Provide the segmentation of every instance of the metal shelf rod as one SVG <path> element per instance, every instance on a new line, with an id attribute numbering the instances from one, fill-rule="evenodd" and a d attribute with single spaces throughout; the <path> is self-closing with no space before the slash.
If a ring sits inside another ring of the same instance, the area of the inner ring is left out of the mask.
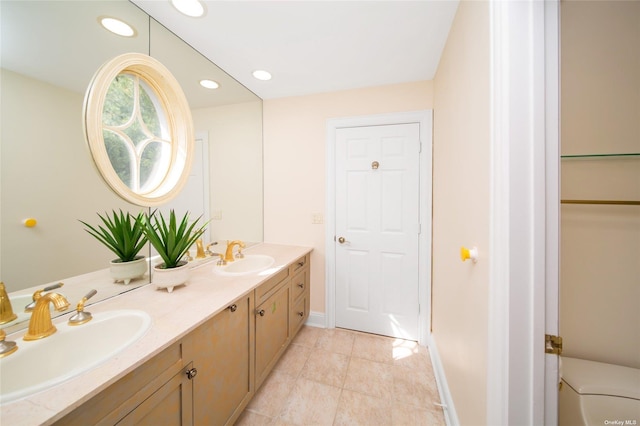
<path id="1" fill-rule="evenodd" d="M 565 199 L 561 200 L 561 204 L 581 204 L 602 205 L 640 205 L 640 201 L 620 200 L 566 200 Z"/>

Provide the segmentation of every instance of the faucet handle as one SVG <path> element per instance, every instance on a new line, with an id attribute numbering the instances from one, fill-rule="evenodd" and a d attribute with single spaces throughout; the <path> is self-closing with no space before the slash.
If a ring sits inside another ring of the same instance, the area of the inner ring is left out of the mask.
<path id="1" fill-rule="evenodd" d="M 227 265 L 227 261 L 225 259 L 225 255 L 221 254 L 219 254 L 219 259 L 217 263 L 217 265 L 222 266 Z"/>
<path id="2" fill-rule="evenodd" d="M 65 285 L 64 284 L 63 282 L 59 282 L 59 283 L 48 286 L 42 289 L 38 290 L 34 292 L 32 298 L 32 302 L 26 306 L 25 307 L 24 312 L 28 313 L 33 311 L 34 308 L 37 300 L 42 296 L 42 293 L 50 291 L 59 288 L 60 288 Z"/>
<path id="3" fill-rule="evenodd" d="M 18 349 L 16 342 L 10 341 L 5 341 L 6 335 L 5 331 L 2 329 L 0 329 L 0 358 L 10 355 Z"/>
<path id="4" fill-rule="evenodd" d="M 69 325 L 80 325 L 90 321 L 92 317 L 91 313 L 84 311 L 84 306 L 87 301 L 97 293 L 98 290 L 92 289 L 79 301 L 76 308 L 77 312 L 69 319 Z"/>
<path id="5" fill-rule="evenodd" d="M 238 251 L 235 256 L 236 258 L 241 259 L 245 257 L 245 256 L 242 252 L 241 250 L 243 249 L 239 248 Z"/>

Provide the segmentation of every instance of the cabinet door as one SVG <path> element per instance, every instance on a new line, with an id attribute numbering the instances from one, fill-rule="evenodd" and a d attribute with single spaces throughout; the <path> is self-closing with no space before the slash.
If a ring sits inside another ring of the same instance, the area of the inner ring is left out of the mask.
<path id="1" fill-rule="evenodd" d="M 253 294 L 238 300 L 194 331 L 188 338 L 189 355 L 198 371 L 197 375 L 194 379 L 194 424 L 199 425 L 209 425 L 213 426 L 231 424 L 237 419 L 253 394 L 253 310 Z"/>
<path id="2" fill-rule="evenodd" d="M 269 297 L 269 298 L 256 308 L 256 341 L 255 345 L 256 357 L 256 389 L 260 386 L 286 347 L 289 337 L 289 310 L 290 288 L 288 279 L 285 284 Z"/>
<path id="3" fill-rule="evenodd" d="M 141 425 L 193 426 L 192 393 L 193 389 L 192 385 L 193 383 L 187 373 L 192 368 L 190 363 L 184 370 L 174 376 L 135 409 L 116 424 L 120 426 Z"/>

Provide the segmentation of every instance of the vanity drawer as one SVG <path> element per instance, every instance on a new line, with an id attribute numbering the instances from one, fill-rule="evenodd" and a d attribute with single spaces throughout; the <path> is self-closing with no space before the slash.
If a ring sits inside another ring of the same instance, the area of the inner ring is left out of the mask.
<path id="1" fill-rule="evenodd" d="M 309 277 L 310 273 L 308 268 L 299 272 L 293 277 L 291 281 L 292 291 L 292 300 L 294 301 L 298 299 L 301 295 L 305 293 L 308 288 L 309 284 Z"/>
<path id="2" fill-rule="evenodd" d="M 289 275 L 293 276 L 296 273 L 308 266 L 310 258 L 310 254 L 306 254 L 295 261 L 289 266 Z"/>
<path id="3" fill-rule="evenodd" d="M 269 297 L 272 292 L 276 290 L 283 281 L 289 277 L 289 270 L 290 269 L 286 268 L 276 274 L 271 278 L 267 281 L 260 285 L 255 291 L 256 305 L 260 304 Z"/>
<path id="4" fill-rule="evenodd" d="M 289 334 L 293 337 L 308 317 L 309 301 L 308 297 L 301 297 L 300 299 L 291 305 L 289 324 L 289 328 L 290 330 Z"/>

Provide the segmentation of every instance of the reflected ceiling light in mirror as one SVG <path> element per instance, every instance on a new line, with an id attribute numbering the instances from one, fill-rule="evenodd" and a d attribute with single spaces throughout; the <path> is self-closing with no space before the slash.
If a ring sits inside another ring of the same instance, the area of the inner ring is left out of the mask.
<path id="1" fill-rule="evenodd" d="M 255 70 L 254 72 L 253 70 L 253 75 L 255 78 L 259 80 L 266 81 L 270 80 L 272 77 L 272 76 L 268 71 L 262 70 Z"/>
<path id="2" fill-rule="evenodd" d="M 200 81 L 200 85 L 205 88 L 210 89 L 215 89 L 219 88 L 219 84 L 215 81 L 207 79 L 204 79 Z"/>
<path id="3" fill-rule="evenodd" d="M 112 17 L 102 16 L 98 18 L 99 23 L 107 30 L 115 34 L 125 37 L 135 37 L 136 33 L 135 29 L 124 21 Z"/>
<path id="4" fill-rule="evenodd" d="M 199 17 L 203 16 L 205 11 L 204 6 L 199 0 L 170 0 L 171 4 L 180 12 L 190 17 Z"/>

